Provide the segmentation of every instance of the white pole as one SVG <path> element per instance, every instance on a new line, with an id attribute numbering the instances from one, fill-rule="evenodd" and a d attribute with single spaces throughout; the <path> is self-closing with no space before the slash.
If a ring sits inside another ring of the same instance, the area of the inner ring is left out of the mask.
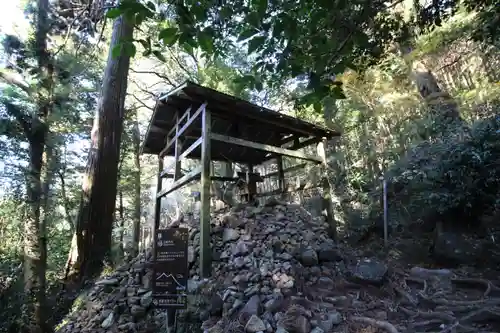
<path id="1" fill-rule="evenodd" d="M 384 176 L 383 183 L 383 200 L 384 222 L 384 245 L 387 249 L 388 245 L 388 213 L 387 194 L 387 182 Z"/>

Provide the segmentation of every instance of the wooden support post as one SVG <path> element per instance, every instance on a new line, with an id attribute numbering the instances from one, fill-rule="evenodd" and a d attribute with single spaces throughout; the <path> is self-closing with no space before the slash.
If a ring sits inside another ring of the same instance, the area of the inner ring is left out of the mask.
<path id="1" fill-rule="evenodd" d="M 277 158 L 278 178 L 279 188 L 282 192 L 281 195 L 281 199 L 283 200 L 285 196 L 284 191 L 285 193 L 285 180 L 284 176 L 283 159 L 281 155 L 278 155 Z"/>
<path id="2" fill-rule="evenodd" d="M 161 212 L 161 197 L 156 196 L 156 200 L 155 207 L 154 226 L 154 229 L 153 234 L 156 234 L 156 232 L 159 228 Z M 157 192 L 157 196 L 162 190 L 162 180 L 161 173 L 163 170 L 163 159 L 162 157 L 158 157 L 158 169 Z"/>
<path id="3" fill-rule="evenodd" d="M 255 179 L 250 175 L 253 173 L 254 167 L 252 164 L 248 164 L 247 167 L 247 171 L 249 176 L 247 182 L 247 202 L 250 203 L 254 202 L 256 196 L 257 190 L 257 183 Z"/>
<path id="4" fill-rule="evenodd" d="M 333 240 L 337 240 L 337 227 L 333 212 L 332 201 L 332 195 L 329 177 L 328 174 L 329 167 L 327 161 L 327 146 L 328 142 L 327 139 L 323 139 L 322 144 L 318 145 L 318 151 L 321 157 L 322 155 L 324 170 L 322 180 L 323 194 L 324 210 L 326 214 L 326 219 L 329 226 L 330 236 Z"/>
<path id="5" fill-rule="evenodd" d="M 210 111 L 205 108 L 202 114 L 202 131 L 201 166 L 201 203 L 200 216 L 201 232 L 200 243 L 201 247 L 200 252 L 200 271 L 202 278 L 208 278 L 211 274 L 211 259 L 210 236 L 210 196 L 211 181 L 210 177 L 211 161 L 211 116 Z"/>
<path id="6" fill-rule="evenodd" d="M 175 140 L 174 144 L 175 149 L 175 153 L 174 158 L 175 158 L 174 177 L 174 181 L 175 181 L 182 177 L 181 172 L 181 165 L 180 156 L 182 149 L 182 143 L 180 139 L 178 134 L 179 132 L 179 117 L 177 112 L 176 119 Z"/>

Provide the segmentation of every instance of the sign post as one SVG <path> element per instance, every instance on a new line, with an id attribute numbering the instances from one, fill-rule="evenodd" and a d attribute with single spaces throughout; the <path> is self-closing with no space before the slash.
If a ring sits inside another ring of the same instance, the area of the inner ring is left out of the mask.
<path id="1" fill-rule="evenodd" d="M 175 326 L 175 317 L 177 309 L 185 309 L 187 305 L 187 295 L 188 265 L 187 258 L 189 233 L 187 228 L 170 228 L 166 229 L 158 229 L 155 233 L 153 275 L 152 288 L 153 303 L 156 309 L 167 309 L 167 318 L 168 322 L 167 327 L 171 327 Z"/>

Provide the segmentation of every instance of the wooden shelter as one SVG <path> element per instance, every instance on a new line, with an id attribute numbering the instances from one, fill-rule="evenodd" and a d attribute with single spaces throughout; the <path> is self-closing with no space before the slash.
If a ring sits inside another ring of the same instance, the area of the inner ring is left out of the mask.
<path id="1" fill-rule="evenodd" d="M 247 193 L 249 200 L 254 194 L 255 183 L 260 175 L 253 173 L 253 167 L 276 158 L 280 175 L 280 190 L 285 190 L 282 162 L 282 155 L 316 163 L 325 163 L 324 152 L 318 156 L 313 156 L 302 153 L 298 149 L 323 142 L 323 150 L 328 139 L 339 135 L 339 133 L 256 105 L 200 85 L 187 81 L 168 93 L 158 98 L 142 147 L 142 153 L 159 155 L 160 165 L 155 216 L 155 229 L 159 227 L 160 217 L 161 198 L 195 180 L 201 180 L 201 210 L 200 214 L 201 232 L 200 268 L 202 277 L 210 276 L 211 267 L 210 232 L 210 193 L 212 180 L 237 181 L 239 177 L 216 177 L 211 175 L 211 161 L 219 161 L 239 163 L 247 166 L 246 180 L 248 184 Z M 185 158 L 189 158 L 201 160 L 200 165 L 185 174 L 181 173 L 180 161 Z M 173 167 L 163 168 L 163 159 L 166 155 L 174 157 L 174 172 L 169 172 Z M 162 178 L 173 178 L 173 184 L 167 188 L 162 188 Z M 330 199 L 326 218 L 333 223 Z"/>

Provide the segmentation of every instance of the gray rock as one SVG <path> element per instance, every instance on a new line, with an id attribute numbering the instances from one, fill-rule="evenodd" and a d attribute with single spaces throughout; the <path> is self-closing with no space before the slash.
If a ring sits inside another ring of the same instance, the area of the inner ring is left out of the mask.
<path id="1" fill-rule="evenodd" d="M 356 265 L 350 267 L 349 271 L 353 279 L 360 282 L 379 285 L 383 283 L 388 271 L 388 267 L 383 263 L 375 259 L 365 259 L 358 260 Z"/>
<path id="2" fill-rule="evenodd" d="M 242 219 L 230 214 L 226 214 L 223 218 L 223 223 L 227 226 L 231 228 L 238 228 L 243 225 L 244 225 L 245 221 Z"/>
<path id="3" fill-rule="evenodd" d="M 257 316 L 256 315 L 252 315 L 245 325 L 245 331 L 249 333 L 255 333 L 260 332 L 266 330 L 266 326 L 264 322 Z"/>
<path id="4" fill-rule="evenodd" d="M 214 294 L 211 299 L 210 303 L 209 312 L 210 310 L 210 315 L 215 316 L 221 315 L 223 310 L 224 303 L 222 299 L 218 294 Z"/>
<path id="5" fill-rule="evenodd" d="M 188 263 L 192 264 L 193 263 L 195 262 L 196 258 L 196 254 L 194 246 L 190 245 L 189 247 L 188 245 L 188 251 L 187 255 L 188 259 Z"/>
<path id="6" fill-rule="evenodd" d="M 240 241 L 236 243 L 233 248 L 232 251 L 233 256 L 243 256 L 248 254 L 249 253 L 249 249 L 246 243 L 242 241 Z"/>
<path id="7" fill-rule="evenodd" d="M 104 279 L 100 280 L 95 283 L 97 285 L 117 285 L 119 282 L 120 281 L 116 278 L 110 278 L 108 279 Z"/>
<path id="8" fill-rule="evenodd" d="M 314 266 L 318 264 L 318 257 L 316 251 L 312 249 L 307 249 L 300 253 L 300 260 L 304 266 Z"/>
<path id="9" fill-rule="evenodd" d="M 335 248 L 334 244 L 330 243 L 322 243 L 319 247 L 318 252 L 317 250 L 319 262 L 334 262 L 342 260 L 342 257 L 340 253 L 337 248 Z"/>
<path id="10" fill-rule="evenodd" d="M 325 333 L 325 331 L 319 327 L 315 327 L 310 333 Z"/>
<path id="11" fill-rule="evenodd" d="M 234 229 L 230 228 L 225 228 L 223 234 L 223 242 L 225 243 L 237 240 L 239 239 L 240 235 L 238 231 Z"/>
<path id="12" fill-rule="evenodd" d="M 275 333 L 289 333 L 286 329 L 281 326 L 278 326 Z"/>
<path id="13" fill-rule="evenodd" d="M 105 329 L 107 329 L 111 327 L 113 325 L 114 321 L 114 313 L 112 312 L 110 312 L 106 319 L 101 323 L 101 327 Z"/>
<path id="14" fill-rule="evenodd" d="M 253 295 L 247 302 L 241 311 L 240 310 L 240 315 L 244 317 L 249 318 L 253 315 L 257 315 L 256 316 L 260 315 L 261 311 L 261 306 L 260 297 L 257 295 Z"/>
<path id="15" fill-rule="evenodd" d="M 274 297 L 268 300 L 264 305 L 264 307 L 268 312 L 273 313 L 280 311 L 283 304 L 283 300 L 281 297 L 275 296 Z"/>
<path id="16" fill-rule="evenodd" d="M 336 311 L 332 311 L 332 312 L 322 316 L 318 322 L 318 326 L 325 331 L 328 332 L 332 330 L 334 326 L 340 324 L 342 321 L 342 317 L 340 313 Z"/>
<path id="17" fill-rule="evenodd" d="M 149 291 L 141 297 L 140 302 L 141 306 L 147 308 L 151 305 L 153 300 L 152 295 L 152 291 Z"/>
<path id="18" fill-rule="evenodd" d="M 146 309 L 144 307 L 137 305 L 132 305 L 130 308 L 130 312 L 134 318 L 138 319 L 142 318 L 145 314 L 146 313 Z"/>

